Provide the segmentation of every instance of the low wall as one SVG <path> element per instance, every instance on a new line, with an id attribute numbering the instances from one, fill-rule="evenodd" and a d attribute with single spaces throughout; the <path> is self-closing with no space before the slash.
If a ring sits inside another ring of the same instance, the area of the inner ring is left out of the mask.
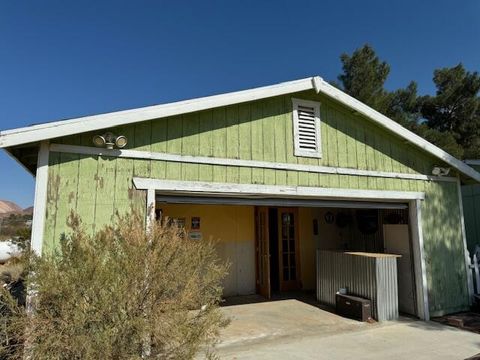
<path id="1" fill-rule="evenodd" d="M 397 255 L 327 251 L 317 250 L 317 298 L 319 302 L 335 307 L 335 294 L 341 288 L 347 288 L 348 294 L 359 296 L 371 300 L 372 304 L 372 315 L 376 320 L 381 321 L 396 319 L 399 315 L 398 304 L 397 273 Z"/>

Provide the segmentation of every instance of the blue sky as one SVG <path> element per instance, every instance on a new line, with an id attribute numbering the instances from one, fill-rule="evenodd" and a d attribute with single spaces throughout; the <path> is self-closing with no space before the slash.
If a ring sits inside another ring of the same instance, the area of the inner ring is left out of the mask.
<path id="1" fill-rule="evenodd" d="M 334 80 L 341 70 L 339 55 L 343 52 L 349 53 L 366 43 L 371 44 L 392 69 L 387 86 L 392 89 L 404 86 L 411 80 L 418 81 L 420 93 L 433 93 L 432 72 L 435 68 L 455 65 L 462 61 L 468 70 L 480 70 L 480 0 L 446 1 L 291 1 L 179 1 L 100 1 L 25 1 L 0 1 L 0 130 L 42 122 L 137 107 L 269 84 L 318 74 L 328 80 Z M 0 155 L 0 199 L 14 200 L 24 207 L 33 204 L 34 179 L 2 151 Z"/>

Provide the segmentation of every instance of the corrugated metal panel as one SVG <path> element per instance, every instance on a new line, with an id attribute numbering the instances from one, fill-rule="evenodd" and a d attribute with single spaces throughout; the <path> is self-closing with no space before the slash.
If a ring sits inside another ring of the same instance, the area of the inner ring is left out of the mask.
<path id="1" fill-rule="evenodd" d="M 371 300 L 373 317 L 379 321 L 391 320 L 398 317 L 398 301 L 396 257 L 372 257 L 353 255 L 337 252 L 319 250 L 317 253 L 317 299 L 321 302 L 331 306 L 335 306 L 335 294 L 341 288 L 347 288 L 349 294 L 360 296 Z"/>

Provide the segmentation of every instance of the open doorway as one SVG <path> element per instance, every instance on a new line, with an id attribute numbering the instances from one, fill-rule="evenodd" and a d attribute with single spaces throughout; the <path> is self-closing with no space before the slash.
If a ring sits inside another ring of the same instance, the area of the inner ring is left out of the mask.
<path id="1" fill-rule="evenodd" d="M 291 207 L 257 207 L 256 210 L 257 279 L 257 289 L 260 294 L 269 299 L 273 293 L 298 290 L 301 288 L 300 275 L 299 230 L 298 209 Z"/>

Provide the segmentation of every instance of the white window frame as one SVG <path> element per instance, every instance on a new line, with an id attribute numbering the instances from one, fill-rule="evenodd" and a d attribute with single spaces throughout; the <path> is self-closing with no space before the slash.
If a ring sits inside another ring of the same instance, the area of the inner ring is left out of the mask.
<path id="1" fill-rule="evenodd" d="M 320 102 L 300 99 L 292 98 L 292 118 L 293 124 L 294 146 L 294 155 L 296 156 L 303 157 L 322 158 L 321 124 L 320 113 Z M 317 151 L 313 151 L 302 149 L 300 149 L 299 144 L 298 106 L 302 106 L 311 107 L 314 109 L 315 123 L 317 144 Z"/>

